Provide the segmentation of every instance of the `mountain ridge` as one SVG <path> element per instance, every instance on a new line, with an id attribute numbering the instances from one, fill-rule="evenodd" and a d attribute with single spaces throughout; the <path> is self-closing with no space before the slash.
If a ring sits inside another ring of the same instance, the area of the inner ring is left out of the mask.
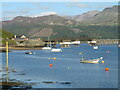
<path id="1" fill-rule="evenodd" d="M 119 6 L 115 6 L 107 8 L 106 7 L 103 11 L 99 11 L 93 10 L 95 11 L 89 11 L 85 13 L 72 17 L 74 18 L 68 17 L 70 18 L 63 16 L 55 15 L 51 15 L 36 17 L 30 17 L 18 16 L 12 19 L 13 20 L 6 21 L 2 21 L 3 30 L 4 29 L 8 31 L 18 35 L 25 34 L 28 36 L 33 37 L 45 37 L 50 36 L 53 38 L 61 38 L 65 37 L 68 38 L 72 38 L 76 37 L 77 38 L 84 37 L 88 37 L 88 38 L 94 35 L 95 36 L 91 38 L 106 38 L 107 38 L 108 35 L 108 39 L 109 38 L 116 38 L 118 37 L 112 34 L 116 34 L 114 33 L 110 33 L 114 31 L 117 32 L 117 24 L 118 24 L 117 20 L 118 12 L 117 13 L 118 9 Z M 106 31 L 108 31 L 107 27 L 107 25 L 110 30 L 109 31 L 109 36 Z M 95 33 L 96 33 L 99 32 L 99 37 Z M 103 27 L 103 30 L 101 29 L 99 29 Z M 89 34 L 88 32 L 90 32 L 90 36 Z M 105 32 L 107 36 L 105 36 Z M 110 26 L 112 29 L 109 28 Z M 99 31 L 101 30 L 101 32 Z M 94 32 L 93 31 L 94 29 Z"/>

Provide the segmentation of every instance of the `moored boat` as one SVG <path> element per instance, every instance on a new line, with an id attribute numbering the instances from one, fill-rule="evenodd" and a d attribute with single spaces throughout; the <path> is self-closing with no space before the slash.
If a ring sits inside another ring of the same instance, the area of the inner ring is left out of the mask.
<path id="1" fill-rule="evenodd" d="M 93 46 L 93 49 L 98 49 L 98 46 Z"/>
<path id="2" fill-rule="evenodd" d="M 84 63 L 99 63 L 100 60 L 104 58 L 103 57 L 99 57 L 101 58 L 87 60 L 82 58 L 83 59 L 79 62 Z"/>
<path id="3" fill-rule="evenodd" d="M 35 52 L 28 51 L 26 52 L 24 53 L 26 54 L 35 54 Z"/>
<path id="4" fill-rule="evenodd" d="M 51 46 L 51 42 L 49 41 L 49 37 L 48 37 L 49 44 L 48 43 L 47 46 L 42 48 L 42 50 L 51 50 L 52 49 L 52 47 L 50 47 Z M 50 45 L 50 46 L 49 46 Z"/>
<path id="5" fill-rule="evenodd" d="M 53 48 L 52 50 L 51 48 L 51 52 L 62 52 L 62 49 Z"/>
<path id="6" fill-rule="evenodd" d="M 53 48 L 49 47 L 43 47 L 42 50 L 51 50 Z"/>

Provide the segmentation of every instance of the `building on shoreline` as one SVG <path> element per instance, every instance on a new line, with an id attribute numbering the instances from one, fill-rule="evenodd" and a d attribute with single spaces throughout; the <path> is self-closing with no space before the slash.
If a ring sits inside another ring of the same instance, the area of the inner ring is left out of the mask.
<path id="1" fill-rule="evenodd" d="M 96 45 L 118 45 L 120 41 L 120 39 L 95 39 L 92 41 L 88 41 L 88 44 L 95 46 Z"/>
<path id="2" fill-rule="evenodd" d="M 16 42 L 16 45 L 14 46 L 39 46 L 43 45 L 43 41 L 39 38 L 34 38 L 36 39 L 30 38 L 28 38 L 24 35 L 23 35 L 19 37 L 18 38 L 15 34 L 14 38 L 11 39 Z"/>

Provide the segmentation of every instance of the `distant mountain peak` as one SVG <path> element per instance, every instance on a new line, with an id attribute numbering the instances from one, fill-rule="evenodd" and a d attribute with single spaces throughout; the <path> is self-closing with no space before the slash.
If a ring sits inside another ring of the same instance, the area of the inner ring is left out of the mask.
<path id="1" fill-rule="evenodd" d="M 85 13 L 78 15 L 74 16 L 73 19 L 80 22 L 81 21 L 86 20 L 84 19 L 88 19 L 98 14 L 99 12 L 100 14 L 100 11 L 94 10 L 93 11 L 89 11 Z"/>
<path id="2" fill-rule="evenodd" d="M 20 20 L 27 19 L 31 19 L 31 17 L 25 16 L 18 16 L 12 19 L 13 20 Z"/>
<path id="3" fill-rule="evenodd" d="M 9 21 L 3 21 L 2 23 L 2 27 L 3 29 L 13 33 L 17 35 L 24 34 L 25 34 L 31 37 L 31 38 L 42 37 L 46 37 L 50 36 L 50 37 L 55 39 L 66 38 L 85 38 L 83 37 L 90 38 L 115 38 L 117 37 L 116 32 L 118 33 L 117 29 L 118 21 L 118 6 L 114 6 L 109 8 L 110 7 L 103 9 L 105 10 L 100 11 L 94 10 L 93 11 L 89 11 L 85 13 L 71 17 L 66 17 L 57 15 L 55 12 L 45 12 L 41 14 L 37 15 L 36 16 L 36 17 L 18 16 L 13 19 Z"/>
<path id="4" fill-rule="evenodd" d="M 112 11 L 110 10 L 118 11 L 118 9 L 120 6 L 118 5 L 113 5 L 115 6 L 105 8 L 103 11 Z"/>

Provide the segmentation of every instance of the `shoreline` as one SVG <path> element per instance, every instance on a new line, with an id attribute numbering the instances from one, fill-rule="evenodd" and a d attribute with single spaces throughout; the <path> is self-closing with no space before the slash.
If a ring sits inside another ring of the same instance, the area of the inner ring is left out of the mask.
<path id="1" fill-rule="evenodd" d="M 20 47 L 9 47 L 9 51 L 12 50 L 42 50 L 41 46 L 40 48 L 32 48 Z M 5 52 L 6 52 L 6 47 L 0 47 L 0 53 Z"/>
<path id="2" fill-rule="evenodd" d="M 9 50 L 42 50 L 42 47 L 36 47 L 32 48 L 26 47 L 9 47 Z M 0 53 L 2 50 L 6 50 L 6 47 L 0 47 Z M 118 45 L 116 44 L 103 44 L 106 45 Z M 67 47 L 63 47 L 61 48 L 65 48 Z M 100 46 L 102 45 L 97 45 Z"/>

